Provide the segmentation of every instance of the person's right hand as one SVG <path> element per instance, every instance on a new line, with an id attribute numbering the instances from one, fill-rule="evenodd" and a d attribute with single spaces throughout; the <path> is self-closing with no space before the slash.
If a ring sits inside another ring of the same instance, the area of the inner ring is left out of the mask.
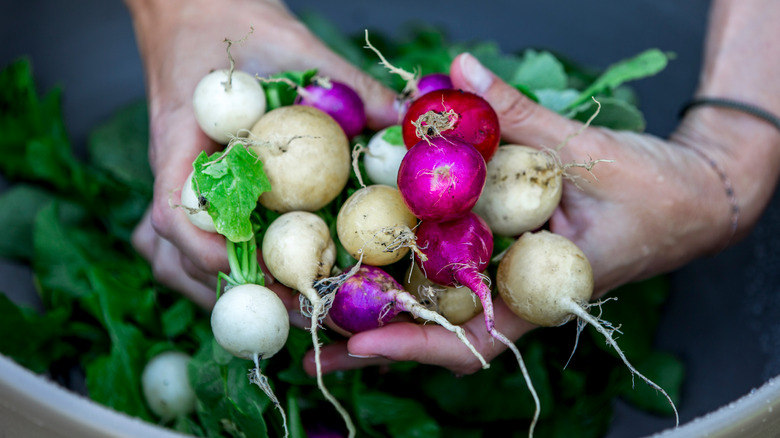
<path id="1" fill-rule="evenodd" d="M 236 62 L 236 68 L 263 77 L 285 70 L 304 70 L 315 68 L 322 74 L 352 85 L 365 101 L 369 126 L 375 130 L 396 122 L 397 114 L 393 108 L 395 94 L 331 51 L 294 17 L 279 0 L 236 0 L 216 2 L 201 0 L 180 1 L 164 0 L 126 0 L 132 16 L 145 73 L 150 115 L 150 162 L 155 178 L 153 203 L 134 233 L 133 242 L 138 251 L 151 262 L 157 280 L 181 292 L 208 309 L 215 303 L 216 273 L 228 271 L 224 237 L 202 231 L 191 224 L 182 210 L 170 207 L 170 201 L 179 204 L 179 192 L 192 167 L 192 162 L 201 151 L 212 153 L 221 147 L 209 139 L 197 125 L 191 105 L 193 91 L 198 81 L 211 70 L 230 67 L 224 39 L 238 41 L 251 32 L 244 43 L 231 45 L 231 53 Z M 291 309 L 298 306 L 287 289 L 275 287 Z"/>

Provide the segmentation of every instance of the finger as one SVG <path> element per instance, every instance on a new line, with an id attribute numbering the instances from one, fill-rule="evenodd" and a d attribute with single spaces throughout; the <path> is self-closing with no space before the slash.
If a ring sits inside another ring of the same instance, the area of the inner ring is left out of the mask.
<path id="1" fill-rule="evenodd" d="M 156 244 L 153 266 L 154 275 L 161 283 L 174 290 L 178 291 L 200 306 L 206 309 L 211 309 L 216 301 L 216 291 L 209 287 L 188 276 L 184 270 L 175 262 L 179 260 L 180 255 L 178 249 L 168 241 L 158 238 Z"/>
<path id="2" fill-rule="evenodd" d="M 435 324 L 393 323 L 381 328 L 357 334 L 350 338 L 348 343 L 349 353 L 359 357 L 379 357 L 399 361 L 416 361 L 422 363 L 442 366 L 458 374 L 471 374 L 481 369 L 481 363 L 455 334 Z M 488 362 L 505 350 L 505 346 L 491 337 L 486 329 L 483 316 L 478 316 L 462 325 L 469 340 Z M 501 300 L 497 299 L 494 303 L 496 329 L 510 339 L 516 339 L 534 326 L 513 314 Z M 355 364 L 344 358 L 344 366 Z M 332 360 L 331 365 L 340 365 L 338 361 Z"/>
<path id="3" fill-rule="evenodd" d="M 472 54 L 464 53 L 457 56 L 451 64 L 451 78 L 455 87 L 478 94 L 487 100 L 498 114 L 503 139 L 508 142 L 540 148 L 545 147 L 554 148 L 564 140 L 566 136 L 576 133 L 583 124 L 568 119 L 536 103 L 498 77 L 486 68 Z"/>
<path id="4" fill-rule="evenodd" d="M 392 364 L 392 360 L 379 356 L 362 356 L 353 355 L 348 352 L 346 341 L 339 341 L 322 347 L 320 354 L 320 358 L 321 368 L 324 374 L 339 370 L 347 370 L 358 369 L 370 366 L 378 366 Z M 303 361 L 304 370 L 310 375 L 316 375 L 316 367 L 313 350 L 309 350 L 306 354 Z"/>

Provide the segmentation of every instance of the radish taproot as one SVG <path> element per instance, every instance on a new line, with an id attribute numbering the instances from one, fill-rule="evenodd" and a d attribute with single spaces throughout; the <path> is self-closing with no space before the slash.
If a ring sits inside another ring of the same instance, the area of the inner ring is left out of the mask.
<path id="1" fill-rule="evenodd" d="M 388 323 L 403 311 L 423 320 L 434 322 L 454 333 L 477 358 L 481 363 L 483 368 L 489 368 L 488 364 L 467 338 L 462 328 L 449 322 L 441 315 L 421 305 L 413 295 L 408 292 L 391 276 L 379 267 L 363 264 L 338 287 L 329 314 L 333 322 L 340 328 L 352 333 L 358 333 L 378 328 Z"/>
<path id="2" fill-rule="evenodd" d="M 435 283 L 425 276 L 416 263 L 411 263 L 402 282 L 405 289 L 412 294 L 426 307 L 439 313 L 453 324 L 459 325 L 468 321 L 483 311 L 482 306 L 473 291 L 464 286 L 444 286 Z"/>
<path id="3" fill-rule="evenodd" d="M 399 191 L 395 188 L 378 184 L 357 189 L 342 205 L 336 219 L 336 227 L 339 240 L 346 251 L 356 259 L 362 258 L 362 262 L 370 265 L 381 266 L 392 264 L 404 257 L 414 245 L 415 236 L 413 230 L 417 223 L 417 219 L 407 207 Z"/>
<path id="4" fill-rule="evenodd" d="M 612 334 L 617 330 L 608 322 L 604 321 L 588 312 L 589 302 L 593 293 L 594 281 L 591 264 L 580 248 L 570 240 L 561 235 L 543 230 L 536 232 L 527 232 L 515 241 L 505 253 L 499 263 L 496 276 L 496 283 L 499 293 L 507 305 L 515 314 L 537 325 L 550 327 L 561 325 L 575 318 L 591 325 L 604 336 L 607 344 L 613 348 L 633 375 L 638 376 L 650 386 L 663 394 L 667 399 L 674 411 L 677 425 L 680 418 L 671 397 L 659 386 L 643 375 L 632 366 L 614 339 Z"/>
<path id="5" fill-rule="evenodd" d="M 474 147 L 457 139 L 446 136 L 438 136 L 427 140 L 421 140 L 407 152 L 402 161 L 398 174 L 398 187 L 406 204 L 414 215 L 424 221 L 444 221 L 453 219 L 470 211 L 476 203 L 482 192 L 486 178 L 486 162 Z"/>
<path id="6" fill-rule="evenodd" d="M 487 101 L 478 95 L 470 92 L 454 89 L 439 89 L 427 93 L 414 100 L 404 116 L 401 124 L 403 132 L 404 142 L 409 150 L 420 141 L 426 138 L 434 138 L 444 134 L 451 138 L 456 138 L 476 148 L 488 163 L 500 144 L 500 127 L 497 114 Z"/>
<path id="7" fill-rule="evenodd" d="M 487 223 L 475 213 L 468 212 L 454 220 L 443 222 L 423 220 L 416 229 L 417 243 L 427 257 L 426 261 L 416 256 L 415 261 L 426 276 L 433 282 L 448 286 L 464 285 L 476 294 L 482 305 L 487 332 L 513 352 L 535 403 L 536 408 L 529 432 L 531 437 L 540 413 L 540 402 L 520 352 L 514 343 L 496 329 L 491 290 L 484 280 L 487 276 L 483 273 L 489 264 L 493 249 L 493 236 Z"/>
<path id="8" fill-rule="evenodd" d="M 262 163 L 273 190 L 260 195 L 260 204 L 267 208 L 281 213 L 298 210 L 316 211 L 335 199 L 346 186 L 351 170 L 351 154 L 349 142 L 343 130 L 334 119 L 319 109 L 301 105 L 292 105 L 277 108 L 263 115 L 252 128 L 248 141 Z"/>
<path id="9" fill-rule="evenodd" d="M 254 124 L 266 111 L 266 99 L 262 85 L 253 75 L 239 70 L 220 69 L 212 72 L 203 77 L 197 85 L 193 94 L 192 104 L 196 120 L 203 132 L 216 142 L 225 145 L 234 137 L 241 136 L 243 131 L 248 131 Z"/>
<path id="10" fill-rule="evenodd" d="M 328 279 L 336 259 L 336 245 L 331 237 L 328 225 L 321 217 L 311 212 L 299 211 L 292 211 L 283 214 L 274 220 L 265 231 L 261 246 L 262 256 L 268 270 L 275 280 L 301 293 L 301 305 L 303 313 L 311 317 L 310 329 L 313 345 L 318 386 L 323 394 L 345 420 L 351 438 L 355 433 L 355 428 L 347 412 L 325 387 L 322 377 L 320 357 L 321 346 L 317 332 L 332 303 L 334 292 L 315 288 L 315 284 Z"/>
<path id="11" fill-rule="evenodd" d="M 150 409 L 164 422 L 187 415 L 195 411 L 196 395 L 189 382 L 187 367 L 191 358 L 188 354 L 177 351 L 167 351 L 154 356 L 146 365 L 141 375 L 142 391 L 145 399 Z"/>
<path id="12" fill-rule="evenodd" d="M 370 138 L 366 146 L 363 157 L 363 162 L 366 174 L 370 179 L 374 183 L 397 187 L 397 180 L 398 172 L 401 162 L 407 151 L 407 149 L 403 142 L 400 125 L 392 125 L 377 132 Z"/>
<path id="13" fill-rule="evenodd" d="M 267 379 L 260 371 L 260 360 L 270 358 L 282 349 L 288 337 L 290 324 L 286 308 L 280 298 L 271 290 L 261 285 L 248 283 L 233 287 L 221 294 L 212 310 L 210 319 L 212 331 L 218 344 L 227 351 L 237 357 L 253 361 L 255 366 L 250 373 L 250 380 L 264 391 L 280 412 L 283 418 L 284 430 L 287 437 L 287 425 L 286 416 Z"/>

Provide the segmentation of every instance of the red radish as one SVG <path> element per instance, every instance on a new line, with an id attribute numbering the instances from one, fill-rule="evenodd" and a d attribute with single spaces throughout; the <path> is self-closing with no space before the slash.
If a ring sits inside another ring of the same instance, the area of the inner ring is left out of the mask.
<path id="1" fill-rule="evenodd" d="M 415 256 L 416 263 L 432 282 L 447 286 L 465 286 L 472 290 L 479 298 L 483 308 L 486 327 L 491 336 L 503 343 L 514 353 L 536 405 L 536 409 L 529 434 L 532 435 L 534 427 L 539 415 L 540 403 L 521 355 L 515 344 L 495 328 L 493 305 L 490 287 L 483 280 L 483 272 L 488 266 L 493 250 L 493 237 L 490 229 L 485 221 L 472 211 L 458 218 L 447 222 L 422 221 L 416 232 L 418 245 L 428 258 L 424 261 Z"/>
<path id="2" fill-rule="evenodd" d="M 404 116 L 402 123 L 404 142 L 409 150 L 425 137 L 435 137 L 442 134 L 457 138 L 466 143 L 473 145 L 482 155 L 486 162 L 490 160 L 498 147 L 500 140 L 500 127 L 497 114 L 487 101 L 478 95 L 461 90 L 449 89 L 439 89 L 422 95 L 413 102 Z"/>
<path id="3" fill-rule="evenodd" d="M 453 219 L 471 210 L 477 202 L 485 184 L 487 171 L 484 159 L 473 147 L 457 139 L 446 136 L 432 138 L 428 141 L 422 140 L 407 152 L 401 163 L 398 173 L 398 188 L 411 212 L 422 221 L 444 221 Z"/>
<path id="4" fill-rule="evenodd" d="M 352 138 L 362 132 L 366 125 L 366 115 L 363 101 L 357 93 L 347 84 L 321 77 L 314 77 L 312 83 L 298 90 L 297 104 L 318 108 L 333 117 L 343 129 L 348 138 Z"/>
<path id="5" fill-rule="evenodd" d="M 490 367 L 482 356 L 466 338 L 464 330 L 460 327 L 452 324 L 441 315 L 423 306 L 392 277 L 381 268 L 363 264 L 338 287 L 329 314 L 333 322 L 340 328 L 352 333 L 357 333 L 378 328 L 388 323 L 402 312 L 408 312 L 416 317 L 429 321 L 435 322 L 458 336 L 461 340 L 482 363 L 483 368 Z"/>

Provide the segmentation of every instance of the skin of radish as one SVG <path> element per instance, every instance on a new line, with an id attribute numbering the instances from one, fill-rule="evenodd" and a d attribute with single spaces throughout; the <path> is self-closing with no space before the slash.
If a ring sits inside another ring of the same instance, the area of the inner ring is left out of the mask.
<path id="1" fill-rule="evenodd" d="M 314 107 L 327 113 L 337 121 L 344 131 L 348 138 L 352 138 L 361 133 L 366 125 L 366 117 L 364 103 L 358 94 L 349 86 L 341 82 L 329 80 L 330 87 L 321 86 L 317 82 L 304 87 L 304 91 L 296 101 L 296 104 Z"/>
<path id="2" fill-rule="evenodd" d="M 593 292 L 594 280 L 591 266 L 585 254 L 571 241 L 563 236 L 543 230 L 535 233 L 527 232 L 511 245 L 499 264 L 496 276 L 496 285 L 500 295 L 508 306 L 514 313 L 532 323 L 543 326 L 557 326 L 568 322 L 573 316 L 559 304 L 564 300 L 571 299 L 577 304 L 586 305 Z"/>
<path id="3" fill-rule="evenodd" d="M 400 139 L 400 125 L 395 125 L 390 127 L 382 129 L 372 136 L 366 146 L 368 150 L 363 156 L 363 161 L 367 175 L 374 183 L 397 187 L 397 180 L 398 170 L 402 160 L 407 151 L 406 147 L 402 141 L 396 144 L 387 141 L 386 133 L 391 130 L 398 130 Z"/>
<path id="4" fill-rule="evenodd" d="M 408 208 L 415 216 L 424 221 L 447 221 L 461 216 L 473 208 L 481 194 L 486 180 L 486 164 L 481 155 L 471 146 L 459 140 L 445 136 L 430 138 L 430 142 L 423 139 L 408 151 L 402 160 L 398 175 L 398 187 Z"/>
<path id="5" fill-rule="evenodd" d="M 449 75 L 442 73 L 433 73 L 421 77 L 417 85 L 418 91 L 418 95 L 421 96 L 429 92 L 444 89 L 452 89 L 453 85 Z"/>
<path id="6" fill-rule="evenodd" d="M 216 232 L 216 228 L 213 219 L 206 210 L 202 208 L 199 201 L 199 197 L 192 184 L 194 170 L 188 176 L 182 188 L 181 195 L 181 204 L 186 207 L 185 211 L 189 219 L 194 225 L 202 230 L 213 233 Z"/>
<path id="7" fill-rule="evenodd" d="M 141 378 L 142 390 L 146 401 L 150 409 L 164 421 L 189 414 L 195 410 L 196 396 L 194 391 L 189 382 L 187 368 L 190 358 L 187 354 L 175 351 L 168 351 L 159 354 L 151 359 L 144 368 Z"/>
<path id="8" fill-rule="evenodd" d="M 251 130 L 252 149 L 256 152 L 263 164 L 265 172 L 272 186 L 271 191 L 262 194 L 259 201 L 264 207 L 279 212 L 286 212 L 298 210 L 315 211 L 323 207 L 337 197 L 346 185 L 351 171 L 351 152 L 349 142 L 343 130 L 335 120 L 321 110 L 303 105 L 292 105 L 278 108 L 268 112 L 258 120 Z"/>
<path id="9" fill-rule="evenodd" d="M 513 145 L 501 145 L 487 167 L 487 175 L 485 187 L 474 209 L 489 225 L 494 234 L 504 236 L 518 236 L 524 232 L 538 229 L 549 219 L 560 202 L 562 191 L 562 170 L 551 155 L 527 146 Z"/>
<path id="10" fill-rule="evenodd" d="M 266 230 L 261 247 L 263 259 L 269 272 L 276 280 L 289 287 L 300 291 L 310 289 L 315 281 L 329 276 L 336 259 L 336 247 L 325 221 L 314 213 L 299 211 L 285 213 L 274 220 Z"/>
<path id="11" fill-rule="evenodd" d="M 240 136 L 242 130 L 249 130 L 253 125 L 266 111 L 266 99 L 263 87 L 255 77 L 248 73 L 238 70 L 234 70 L 231 77 L 231 87 L 227 91 L 225 85 L 228 80 L 229 69 L 220 69 L 212 72 L 203 77 L 197 85 L 193 94 L 193 109 L 197 122 L 201 128 L 211 139 L 221 144 L 227 144 L 232 136 Z"/>
<path id="12" fill-rule="evenodd" d="M 410 248 L 405 246 L 392 251 L 386 250 L 403 231 L 411 233 L 411 229 L 416 225 L 417 219 L 408 209 L 397 189 L 384 185 L 372 185 L 360 189 L 353 193 L 345 202 L 339 211 L 337 218 L 337 232 L 339 240 L 352 257 L 358 259 L 362 253 L 364 263 L 375 266 L 383 266 L 396 262 L 408 254 Z"/>
<path id="13" fill-rule="evenodd" d="M 211 313 L 211 327 L 216 340 L 223 348 L 235 356 L 245 359 L 252 360 L 256 353 L 260 359 L 266 359 L 271 357 L 283 348 L 289 333 L 289 319 L 287 310 L 279 297 L 272 291 L 266 287 L 255 284 L 243 284 L 234 287 L 223 293 L 217 301 Z"/>
<path id="14" fill-rule="evenodd" d="M 424 275 L 416 264 L 412 262 L 403 280 L 403 287 L 417 298 L 422 304 L 429 303 L 428 308 L 437 312 L 446 318 L 451 324 L 459 325 L 468 321 L 482 312 L 483 308 L 479 300 L 470 289 L 464 286 L 444 286 L 434 283 Z M 435 287 L 436 304 L 430 303 L 421 292 L 423 287 Z"/>
<path id="15" fill-rule="evenodd" d="M 493 240 L 491 231 L 485 221 L 472 211 L 458 218 L 448 222 L 422 221 L 416 230 L 417 244 L 423 251 L 427 257 L 427 261 L 422 261 L 415 255 L 415 261 L 428 279 L 438 284 L 449 286 L 458 286 L 456 276 L 459 271 L 471 269 L 476 273 L 484 271 L 488 266 L 493 249 Z"/>
<path id="16" fill-rule="evenodd" d="M 403 290 L 402 286 L 392 277 L 379 267 L 362 264 L 356 273 L 350 277 L 340 286 L 335 295 L 329 314 L 330 318 L 338 327 L 351 333 L 357 333 L 377 328 L 388 323 L 403 310 L 394 305 L 394 291 Z"/>
<path id="17" fill-rule="evenodd" d="M 402 124 L 404 141 L 407 148 L 411 148 L 421 140 L 413 123 L 417 121 L 419 117 L 429 111 L 444 112 L 455 111 L 456 119 L 453 128 L 442 133 L 472 145 L 480 152 L 486 162 L 490 161 L 500 142 L 500 127 L 497 114 L 487 101 L 478 95 L 473 93 L 457 89 L 439 89 L 421 95 L 410 105 L 403 118 Z"/>

